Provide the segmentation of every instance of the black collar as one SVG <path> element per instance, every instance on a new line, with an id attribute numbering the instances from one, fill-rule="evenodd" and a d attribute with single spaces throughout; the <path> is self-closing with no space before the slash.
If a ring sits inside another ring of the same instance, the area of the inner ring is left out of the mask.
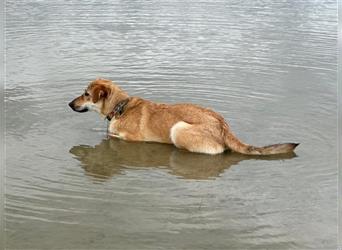
<path id="1" fill-rule="evenodd" d="M 130 99 L 131 98 L 126 98 L 128 99 L 125 99 L 116 104 L 116 105 L 110 113 L 106 116 L 107 120 L 112 121 L 110 120 L 114 117 L 117 118 L 123 114 L 125 110 L 125 108 L 128 103 Z"/>

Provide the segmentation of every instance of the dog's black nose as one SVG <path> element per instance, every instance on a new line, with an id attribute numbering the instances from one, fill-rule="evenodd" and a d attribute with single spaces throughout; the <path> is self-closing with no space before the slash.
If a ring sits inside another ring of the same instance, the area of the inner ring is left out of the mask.
<path id="1" fill-rule="evenodd" d="M 73 101 L 68 104 L 70 108 L 74 109 L 74 105 Z"/>

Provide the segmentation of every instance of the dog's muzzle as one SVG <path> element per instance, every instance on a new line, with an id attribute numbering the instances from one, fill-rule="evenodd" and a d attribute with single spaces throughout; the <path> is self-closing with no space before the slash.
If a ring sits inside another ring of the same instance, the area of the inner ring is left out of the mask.
<path id="1" fill-rule="evenodd" d="M 83 113 L 81 112 L 87 112 L 88 110 L 88 108 L 86 107 L 83 108 L 75 106 L 74 101 L 73 101 L 68 104 L 70 107 L 72 109 L 77 112 Z"/>

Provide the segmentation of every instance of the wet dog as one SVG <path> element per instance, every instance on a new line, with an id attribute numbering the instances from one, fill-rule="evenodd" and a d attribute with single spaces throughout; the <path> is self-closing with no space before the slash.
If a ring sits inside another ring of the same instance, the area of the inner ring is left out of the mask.
<path id="1" fill-rule="evenodd" d="M 228 149 L 242 154 L 253 155 L 262 155 L 283 154 L 292 152 L 298 145 L 298 143 L 289 143 L 275 144 L 262 147 L 258 147 L 246 144 L 240 141 L 232 132 L 229 126 L 221 115 L 209 109 L 192 104 L 168 104 L 156 103 L 137 97 L 131 97 L 117 85 L 106 79 L 97 79 L 91 82 L 82 95 L 74 99 L 69 105 L 73 110 L 79 112 L 96 111 L 102 116 L 110 121 L 108 130 L 110 136 L 116 137 L 128 141 L 146 141 L 173 144 L 177 147 L 193 152 L 209 154 L 218 154 L 223 152 Z"/>

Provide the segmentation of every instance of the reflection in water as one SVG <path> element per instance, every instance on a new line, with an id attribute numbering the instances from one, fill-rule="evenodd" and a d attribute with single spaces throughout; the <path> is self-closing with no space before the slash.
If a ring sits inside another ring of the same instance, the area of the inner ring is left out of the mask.
<path id="1" fill-rule="evenodd" d="M 273 156 L 248 156 L 235 153 L 227 153 L 216 155 L 208 155 L 191 153 L 186 151 L 180 150 L 171 145 L 152 143 L 142 143 L 130 142 L 114 139 L 104 139 L 100 144 L 93 146 L 83 145 L 75 146 L 70 149 L 70 153 L 74 155 L 80 162 L 87 174 L 98 178 L 105 179 L 117 174 L 121 174 L 123 169 L 130 168 L 135 168 L 144 167 L 142 168 L 154 167 L 159 168 L 164 167 L 168 168 L 171 174 L 187 179 L 208 179 L 217 177 L 227 169 L 233 165 L 237 165 L 240 161 L 253 159 L 258 160 L 278 160 L 289 159 L 296 157 L 295 153 Z"/>

